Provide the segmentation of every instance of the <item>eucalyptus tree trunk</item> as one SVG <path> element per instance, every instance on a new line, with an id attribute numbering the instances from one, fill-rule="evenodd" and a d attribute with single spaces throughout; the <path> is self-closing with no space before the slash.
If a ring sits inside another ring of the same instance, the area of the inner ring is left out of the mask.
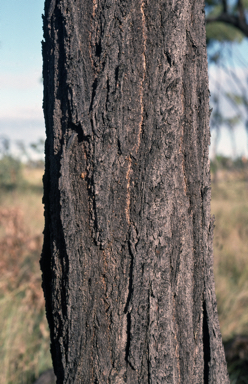
<path id="1" fill-rule="evenodd" d="M 210 143 L 209 122 L 209 98 L 203 0 L 45 0 L 43 56 L 44 94 L 44 111 L 47 135 L 44 186 L 45 219 L 44 242 L 41 264 L 48 322 L 50 327 L 52 357 L 58 383 L 111 384 L 229 383 L 217 314 L 213 270 L 213 221 L 210 215 L 210 177 L 208 147 Z"/>

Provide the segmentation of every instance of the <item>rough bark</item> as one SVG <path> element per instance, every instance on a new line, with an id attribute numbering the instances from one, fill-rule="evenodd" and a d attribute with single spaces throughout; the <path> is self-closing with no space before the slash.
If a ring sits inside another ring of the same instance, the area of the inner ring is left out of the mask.
<path id="1" fill-rule="evenodd" d="M 44 242 L 41 264 L 47 315 L 51 333 L 51 348 L 54 367 L 58 383 L 112 384 L 209 383 L 229 383 L 217 314 L 213 272 L 213 221 L 210 215 L 210 178 L 208 148 L 210 142 L 209 123 L 209 98 L 204 17 L 204 4 L 202 0 L 45 0 L 43 56 L 44 92 L 44 111 L 47 135 L 44 186 L 45 219 Z"/>

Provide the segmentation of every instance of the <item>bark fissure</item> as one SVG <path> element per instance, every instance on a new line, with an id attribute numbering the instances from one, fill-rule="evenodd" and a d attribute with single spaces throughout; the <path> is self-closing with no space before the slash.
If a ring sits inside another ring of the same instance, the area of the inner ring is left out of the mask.
<path id="1" fill-rule="evenodd" d="M 132 163 L 132 160 L 130 156 L 129 156 L 128 160 L 127 173 L 126 172 L 127 188 L 126 205 L 126 210 L 125 208 L 126 214 L 126 219 L 129 226 L 130 224 L 130 175 Z"/>
<path id="2" fill-rule="evenodd" d="M 204 366 L 204 384 L 208 384 L 209 382 L 209 364 L 211 359 L 210 358 L 210 338 L 209 334 L 208 323 L 206 307 L 205 301 L 203 301 L 203 342 Z"/>
<path id="3" fill-rule="evenodd" d="M 130 304 L 132 295 L 133 285 L 133 260 L 134 256 L 133 254 L 132 247 L 129 240 L 128 244 L 129 248 L 129 253 L 131 258 L 130 262 L 129 273 L 128 292 L 127 299 L 125 306 L 124 311 L 127 317 L 127 327 L 126 331 L 127 335 L 126 345 L 125 354 L 125 359 L 132 369 L 135 369 L 132 365 L 128 359 L 129 355 L 131 338 L 131 323 Z"/>
<path id="4" fill-rule="evenodd" d="M 140 145 L 141 136 L 144 117 L 144 106 L 143 102 L 144 84 L 146 73 L 146 23 L 144 9 L 144 2 L 145 1 L 141 0 L 140 11 L 141 11 L 142 19 L 142 29 L 143 45 L 142 62 L 143 72 L 141 80 L 140 89 L 140 120 L 138 133 L 137 144 L 135 150 L 136 154 L 138 152 Z"/>
<path id="5" fill-rule="evenodd" d="M 125 354 L 125 359 L 127 363 L 128 364 L 129 364 L 132 369 L 135 370 L 135 369 L 132 365 L 129 360 L 130 343 L 131 335 L 131 314 L 127 312 L 127 338 Z"/>

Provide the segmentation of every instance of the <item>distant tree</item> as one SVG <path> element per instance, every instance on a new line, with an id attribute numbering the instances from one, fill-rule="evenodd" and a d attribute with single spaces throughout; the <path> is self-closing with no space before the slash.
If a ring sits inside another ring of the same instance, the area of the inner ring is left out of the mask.
<path id="1" fill-rule="evenodd" d="M 239 41 L 244 36 L 248 37 L 248 25 L 247 20 L 248 4 L 248 0 L 237 0 L 233 1 L 227 0 L 206 0 L 206 9 L 207 13 L 206 22 L 209 26 L 210 23 L 216 25 L 217 29 L 213 27 L 211 29 L 207 27 L 207 37 L 215 39 L 221 41 L 225 40 L 232 41 Z"/>
<path id="2" fill-rule="evenodd" d="M 23 182 L 22 171 L 22 164 L 19 158 L 14 157 L 11 151 L 11 143 L 8 137 L 0 136 L 0 188 L 15 188 Z"/>
<path id="3" fill-rule="evenodd" d="M 233 146 L 233 154 L 235 154 L 235 142 L 233 134 L 237 125 L 241 123 L 245 126 L 248 134 L 248 89 L 247 91 L 248 75 L 245 81 L 245 74 L 248 64 L 241 54 L 234 51 L 234 47 L 248 37 L 248 26 L 247 22 L 248 6 L 248 0 L 237 0 L 233 1 L 223 0 L 206 0 L 205 4 L 206 16 L 206 29 L 208 52 L 209 61 L 210 65 L 215 64 L 218 68 L 226 73 L 224 83 L 220 79 L 213 81 L 215 91 L 211 91 L 212 96 L 211 100 L 211 104 L 213 111 L 211 118 L 211 129 L 216 130 L 214 149 L 215 153 L 219 139 L 220 128 L 224 126 L 229 129 Z M 227 117 L 221 105 L 224 103 L 230 107 L 228 110 L 229 115 Z M 231 67 L 232 61 L 234 66 L 240 66 L 238 71 Z M 239 78 L 242 73 L 243 79 Z M 233 112 L 230 117 L 230 110 Z M 227 91 L 227 82 L 229 89 Z"/>

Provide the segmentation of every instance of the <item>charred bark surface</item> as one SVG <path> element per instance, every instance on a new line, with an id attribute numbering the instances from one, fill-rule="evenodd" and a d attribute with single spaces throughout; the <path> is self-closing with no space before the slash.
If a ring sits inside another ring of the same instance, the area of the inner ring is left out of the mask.
<path id="1" fill-rule="evenodd" d="M 41 264 L 47 313 L 51 334 L 51 350 L 58 383 L 112 384 L 207 383 L 229 383 L 228 379 L 217 314 L 213 275 L 212 244 L 213 223 L 210 214 L 210 178 L 208 148 L 210 142 L 209 123 L 209 100 L 203 0 L 154 0 L 45 0 L 43 56 L 44 92 L 44 111 L 47 135 L 44 186 L 45 219 L 44 242 Z"/>

